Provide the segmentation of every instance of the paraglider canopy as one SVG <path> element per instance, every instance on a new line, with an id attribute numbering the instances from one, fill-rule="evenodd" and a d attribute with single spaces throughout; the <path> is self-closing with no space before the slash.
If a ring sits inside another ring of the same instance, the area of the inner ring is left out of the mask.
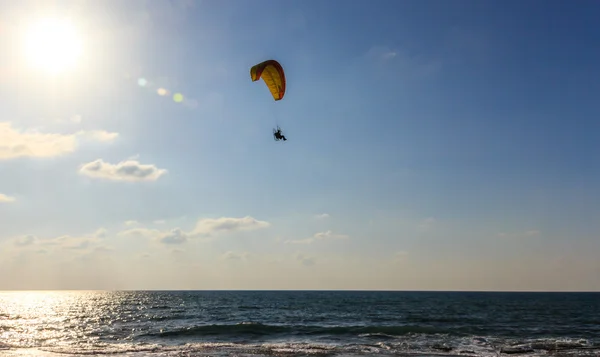
<path id="1" fill-rule="evenodd" d="M 284 97 L 286 89 L 286 82 L 284 70 L 277 60 L 267 60 L 258 64 L 257 64 L 250 69 L 251 78 L 253 82 L 262 78 L 267 86 L 275 101 L 279 101 Z"/>

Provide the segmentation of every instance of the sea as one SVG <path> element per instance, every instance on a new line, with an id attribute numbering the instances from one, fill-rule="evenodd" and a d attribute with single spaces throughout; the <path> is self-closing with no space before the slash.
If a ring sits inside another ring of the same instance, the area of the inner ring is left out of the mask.
<path id="1" fill-rule="evenodd" d="M 600 293 L 441 292 L 325 291 L 23 291 L 0 292 L 0 356 L 129 356 L 364 356 L 369 355 L 396 356 L 600 356 Z"/>

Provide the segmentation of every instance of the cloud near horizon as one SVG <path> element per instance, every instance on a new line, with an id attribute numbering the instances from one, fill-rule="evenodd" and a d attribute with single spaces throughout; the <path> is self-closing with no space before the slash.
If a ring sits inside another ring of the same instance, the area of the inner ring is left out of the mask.
<path id="1" fill-rule="evenodd" d="M 296 260 L 298 260 L 302 265 L 307 266 L 312 266 L 316 264 L 316 258 L 311 256 L 307 256 L 301 253 L 297 253 L 295 256 Z"/>
<path id="2" fill-rule="evenodd" d="M 339 234 L 334 234 L 331 230 L 327 230 L 327 231 L 315 233 L 312 237 L 296 240 L 288 240 L 284 242 L 287 244 L 310 244 L 317 241 L 330 240 L 342 240 L 349 239 L 349 235 Z"/>
<path id="3" fill-rule="evenodd" d="M 221 257 L 222 259 L 227 260 L 244 260 L 248 259 L 249 253 L 247 252 L 243 252 L 239 253 L 231 251 L 226 251 Z"/>
<path id="4" fill-rule="evenodd" d="M 102 250 L 111 250 L 112 248 L 103 244 L 107 234 L 107 229 L 101 228 L 91 233 L 85 234 L 79 236 L 67 235 L 62 235 L 49 238 L 41 238 L 34 235 L 23 235 L 11 239 L 13 246 L 23 249 L 29 249 L 36 248 L 38 253 L 48 253 L 49 251 L 53 251 L 63 253 L 67 250 L 85 251 Z"/>
<path id="5" fill-rule="evenodd" d="M 105 162 L 101 159 L 98 159 L 80 166 L 79 173 L 85 176 L 98 179 L 104 179 L 114 181 L 126 181 L 130 182 L 155 181 L 167 173 L 167 169 L 160 169 L 156 166 L 152 164 L 142 164 L 136 160 L 127 160 L 114 164 Z"/>
<path id="6" fill-rule="evenodd" d="M 113 133 L 102 130 L 84 131 L 80 131 L 70 134 L 48 133 L 44 133 L 37 130 L 28 130 L 26 131 L 14 128 L 11 122 L 0 122 L 0 160 L 6 160 L 15 159 L 21 157 L 38 157 L 45 158 L 59 156 L 72 153 L 77 149 L 78 142 L 81 138 L 95 141 L 106 142 L 113 141 L 118 135 L 118 133 Z"/>
<path id="7" fill-rule="evenodd" d="M 261 221 L 249 216 L 237 218 L 233 217 L 209 218 L 198 220 L 193 229 L 189 231 L 185 231 L 178 227 L 168 230 L 153 229 L 142 227 L 125 230 L 118 233 L 119 236 L 127 236 L 147 238 L 167 245 L 174 244 L 181 244 L 191 240 L 196 240 L 207 241 L 219 235 L 243 231 L 249 231 L 263 229 L 270 227 L 270 223 L 265 221 Z"/>

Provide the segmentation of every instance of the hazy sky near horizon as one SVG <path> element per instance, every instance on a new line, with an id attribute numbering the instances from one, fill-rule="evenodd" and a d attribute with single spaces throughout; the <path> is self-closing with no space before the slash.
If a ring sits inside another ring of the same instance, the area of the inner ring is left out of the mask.
<path id="1" fill-rule="evenodd" d="M 454 290 L 600 290 L 600 100 L 600 29 L 597 25 L 600 3 L 591 1 L 290 1 L 49 1 L 1 1 L 0 6 L 0 181 L 0 289 L 431 289 Z M 249 67 L 266 59 L 278 59 L 287 73 L 287 91 L 284 100 L 274 103 L 263 82 L 250 82 Z M 71 24 L 73 28 L 36 41 L 59 26 L 34 33 L 27 29 L 45 19 Z M 290 140 L 275 143 L 271 131 L 276 122 Z M 59 36 L 75 38 L 76 50 L 66 41 L 52 44 Z"/>

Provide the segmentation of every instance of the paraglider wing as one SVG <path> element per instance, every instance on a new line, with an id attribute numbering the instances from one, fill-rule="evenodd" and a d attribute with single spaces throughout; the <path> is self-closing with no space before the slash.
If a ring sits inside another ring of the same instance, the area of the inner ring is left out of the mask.
<path id="1" fill-rule="evenodd" d="M 251 78 L 253 82 L 262 78 L 272 95 L 275 101 L 279 101 L 284 97 L 286 89 L 286 81 L 284 71 L 281 65 L 276 60 L 267 60 L 252 67 L 250 71 Z"/>

